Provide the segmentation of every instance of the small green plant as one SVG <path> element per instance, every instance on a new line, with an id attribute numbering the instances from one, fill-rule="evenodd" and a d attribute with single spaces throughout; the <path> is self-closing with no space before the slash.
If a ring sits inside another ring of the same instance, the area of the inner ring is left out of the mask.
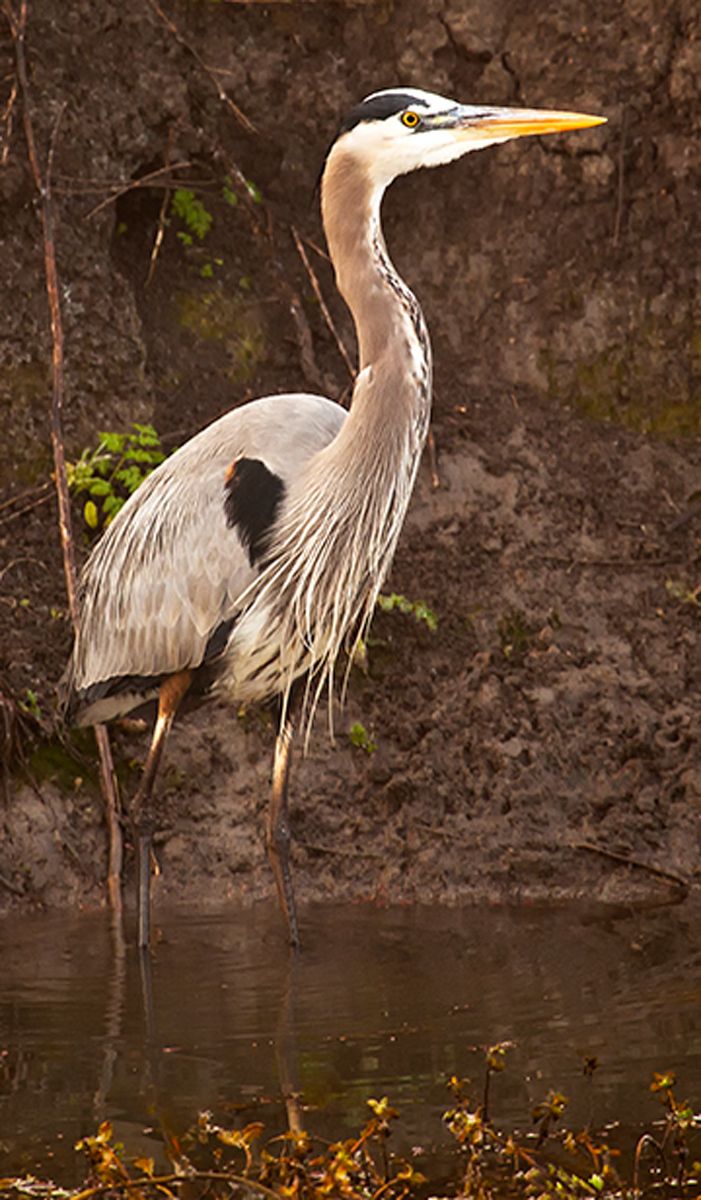
<path id="1" fill-rule="evenodd" d="M 84 502 L 83 515 L 88 528 L 92 530 L 101 529 L 109 524 L 126 500 L 165 457 L 158 435 L 153 426 L 134 423 L 129 433 L 107 432 L 100 434 L 100 442 L 95 450 L 84 449 L 76 463 L 66 463 L 69 490 L 74 494 L 88 493 L 88 499 Z"/>
<path id="2" fill-rule="evenodd" d="M 213 217 L 202 202 L 190 189 L 178 188 L 174 192 L 171 204 L 171 211 L 184 225 L 186 229 L 177 231 L 177 236 L 184 246 L 189 247 L 194 244 L 194 240 L 203 241 L 211 229 L 213 222 Z"/>
<path id="3" fill-rule="evenodd" d="M 209 279 L 213 278 L 215 273 L 215 267 L 221 267 L 224 261 L 221 257 L 216 257 L 211 260 L 206 260 L 200 269 L 200 275 L 202 278 Z"/>
<path id="4" fill-rule="evenodd" d="M 524 613 L 518 610 L 514 610 L 505 614 L 498 622 L 497 631 L 504 657 L 520 661 L 529 649 L 534 636 L 534 629 L 530 626 Z"/>
<path id="5" fill-rule="evenodd" d="M 232 207 L 237 207 L 239 202 L 238 196 L 234 190 L 230 179 L 226 179 L 222 188 L 222 197 L 227 204 Z"/>
<path id="6" fill-rule="evenodd" d="M 22 711 L 36 720 L 41 722 L 42 716 L 42 712 L 36 692 L 29 688 L 25 688 L 25 699 L 18 701 L 19 707 Z"/>
<path id="7" fill-rule="evenodd" d="M 227 177 L 222 188 L 222 197 L 227 204 L 232 207 L 237 207 L 239 202 L 239 198 L 233 186 L 231 179 Z M 249 197 L 254 203 L 261 204 L 263 200 L 262 192 L 255 182 L 249 179 L 244 179 L 243 182 Z"/>
<path id="8" fill-rule="evenodd" d="M 377 745 L 371 739 L 364 725 L 360 722 L 354 722 L 349 731 L 349 737 L 352 745 L 370 755 L 376 751 Z"/>
<path id="9" fill-rule="evenodd" d="M 246 190 L 255 204 L 261 204 L 263 200 L 262 192 L 253 180 L 247 179 L 245 181 Z"/>
<path id="10" fill-rule="evenodd" d="M 697 608 L 701 607 L 701 584 L 691 589 L 685 582 L 679 580 L 667 579 L 665 583 L 665 588 L 670 598 L 682 604 L 690 605 Z"/>
<path id="11" fill-rule="evenodd" d="M 378 596 L 377 604 L 382 611 L 389 612 L 396 610 L 404 614 L 412 615 L 417 622 L 423 622 L 431 632 L 436 632 L 438 625 L 438 619 L 435 613 L 421 600 L 411 601 L 401 594 L 393 593 Z"/>

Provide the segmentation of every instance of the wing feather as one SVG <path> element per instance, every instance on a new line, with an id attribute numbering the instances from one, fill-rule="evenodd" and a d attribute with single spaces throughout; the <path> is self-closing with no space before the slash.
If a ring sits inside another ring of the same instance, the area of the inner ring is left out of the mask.
<path id="1" fill-rule="evenodd" d="M 130 676 L 157 676 L 202 664 L 208 639 L 220 623 L 235 615 L 239 598 L 257 574 L 235 528 L 227 526 L 224 506 L 226 473 L 232 462 L 241 457 L 258 458 L 288 486 L 304 463 L 334 438 L 346 417 L 343 408 L 321 397 L 301 394 L 266 397 L 228 413 L 194 437 L 155 470 L 117 515 L 87 562 L 81 578 L 82 609 L 80 630 L 69 666 L 69 684 L 77 693 L 106 680 Z"/>

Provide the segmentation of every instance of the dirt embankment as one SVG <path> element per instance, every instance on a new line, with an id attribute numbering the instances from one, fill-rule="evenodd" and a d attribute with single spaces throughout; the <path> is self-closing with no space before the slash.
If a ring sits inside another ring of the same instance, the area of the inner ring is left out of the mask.
<path id="1" fill-rule="evenodd" d="M 362 95 L 393 82 L 413 83 L 467 100 L 589 110 L 610 116 L 606 129 L 487 151 L 450 168 L 401 180 L 387 197 L 384 225 L 395 262 L 422 300 L 435 345 L 438 489 L 425 467 L 388 589 L 426 602 L 440 619 L 436 633 L 398 612 L 378 615 L 366 678 L 356 672 L 335 747 L 327 743 L 321 721 L 309 758 L 298 763 L 293 792 L 296 873 L 301 896 L 463 899 L 576 895 L 672 897 L 674 884 L 581 847 L 591 844 L 699 881 L 699 755 L 697 558 L 701 340 L 698 198 L 701 181 L 701 20 L 691 0 L 663 6 L 643 0 L 615 10 L 570 3 L 542 11 L 507 1 L 167 6 L 180 41 L 147 0 L 94 4 L 30 3 L 27 48 L 38 142 L 44 154 L 59 105 L 66 101 L 54 166 L 58 254 L 67 352 L 65 433 L 69 457 L 134 420 L 152 420 L 168 445 L 178 444 L 235 402 L 292 386 L 342 396 L 350 381 L 290 234 L 321 242 L 311 187 L 339 114 Z M 0 182 L 4 319 L 1 385 L 5 435 L 0 453 L 0 610 L 3 677 L 16 696 L 47 711 L 70 644 L 53 503 L 40 491 L 51 469 L 48 423 L 50 347 L 38 223 L 16 100 Z M 185 721 L 172 741 L 159 799 L 164 891 L 182 897 L 256 896 L 271 889 L 261 836 L 271 732 L 266 720 L 210 709 Z M 98 901 L 104 869 L 104 833 L 90 750 L 81 742 L 71 757 L 55 746 L 40 745 L 31 762 L 32 783 L 13 775 L 0 808 L 0 905 Z M 171 200 L 175 187 L 192 189 L 213 218 L 210 230 L 188 248 Z M 352 346 L 352 329 L 323 259 L 308 249 L 339 333 Z M 126 785 L 145 740 L 116 735 Z M 353 747 L 345 731 L 362 721 L 376 750 Z M 178 162 L 149 186 L 116 193 L 116 187 Z M 218 97 L 215 79 L 256 128 L 251 133 Z M 14 72 L 8 40 L 3 75 L 8 100 Z"/>

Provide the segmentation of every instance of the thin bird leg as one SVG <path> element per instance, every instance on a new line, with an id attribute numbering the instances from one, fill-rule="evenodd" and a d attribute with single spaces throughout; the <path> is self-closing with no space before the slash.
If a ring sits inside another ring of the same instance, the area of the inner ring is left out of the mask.
<path id="1" fill-rule="evenodd" d="M 293 947 L 299 948 L 300 940 L 289 860 L 290 840 L 290 829 L 288 811 L 288 789 L 293 729 L 292 723 L 288 718 L 280 727 L 275 744 L 273 763 L 272 783 L 268 813 L 267 834 L 267 850 L 277 889 L 280 906 L 288 926 L 290 942 Z"/>
<path id="2" fill-rule="evenodd" d="M 168 677 L 162 684 L 159 692 L 158 713 L 140 785 L 133 802 L 133 817 L 137 835 L 138 853 L 138 946 L 147 949 L 150 942 L 150 898 L 151 848 L 153 828 L 153 816 L 151 804 L 152 791 L 166 740 L 178 708 L 190 685 L 192 672 L 185 670 Z"/>

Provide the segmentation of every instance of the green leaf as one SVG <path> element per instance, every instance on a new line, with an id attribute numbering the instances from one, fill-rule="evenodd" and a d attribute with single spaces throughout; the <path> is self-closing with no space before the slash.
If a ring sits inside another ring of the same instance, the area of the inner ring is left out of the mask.
<path id="1" fill-rule="evenodd" d="M 137 448 L 131 448 L 128 452 L 128 457 L 130 461 L 150 464 L 155 465 L 163 460 L 164 456 L 159 451 L 145 448 L 141 449 Z"/>
<path id="2" fill-rule="evenodd" d="M 110 484 L 107 480 L 101 479 L 95 479 L 90 485 L 88 489 L 91 495 L 98 496 L 105 496 L 109 495 L 112 489 Z"/>
<path id="3" fill-rule="evenodd" d="M 98 511 L 96 506 L 93 501 L 87 501 L 84 507 L 84 518 L 89 528 L 96 529 L 98 525 Z"/>
<path id="4" fill-rule="evenodd" d="M 126 441 L 126 435 L 115 432 L 104 432 L 100 434 L 100 446 L 112 454 L 118 454 L 122 452 Z"/>
<path id="5" fill-rule="evenodd" d="M 139 435 L 139 441 L 143 444 L 159 444 L 160 440 L 154 426 L 150 424 L 142 424 L 137 422 L 133 422 L 132 427 L 133 431 Z"/>
<path id="6" fill-rule="evenodd" d="M 362 750 L 369 755 L 375 752 L 377 748 L 376 744 L 372 741 L 364 725 L 360 722 L 355 722 L 351 727 L 349 731 L 349 737 L 352 745 Z"/>
<path id="7" fill-rule="evenodd" d="M 130 494 L 137 490 L 144 478 L 143 472 L 136 466 L 125 466 L 115 473 L 115 480 L 119 481 L 127 491 Z"/>
<path id="8" fill-rule="evenodd" d="M 416 620 L 424 623 L 431 632 L 436 632 L 438 625 L 438 619 L 435 613 L 428 607 L 424 601 L 411 601 L 401 594 L 393 593 L 389 595 L 378 595 L 377 605 L 385 612 L 390 612 L 396 609 L 403 614 L 413 615 Z"/>
<path id="9" fill-rule="evenodd" d="M 190 189 L 176 189 L 173 196 L 172 207 L 174 214 L 182 220 L 190 234 L 196 236 L 199 241 L 203 240 L 211 228 L 213 221 L 212 215 Z M 178 237 L 186 244 L 192 245 L 192 237 L 187 243 L 183 234 L 179 232 Z"/>
<path id="10" fill-rule="evenodd" d="M 254 181 L 247 179 L 245 182 L 246 188 L 253 202 L 258 204 L 262 203 L 263 198 L 260 190 Z"/>

